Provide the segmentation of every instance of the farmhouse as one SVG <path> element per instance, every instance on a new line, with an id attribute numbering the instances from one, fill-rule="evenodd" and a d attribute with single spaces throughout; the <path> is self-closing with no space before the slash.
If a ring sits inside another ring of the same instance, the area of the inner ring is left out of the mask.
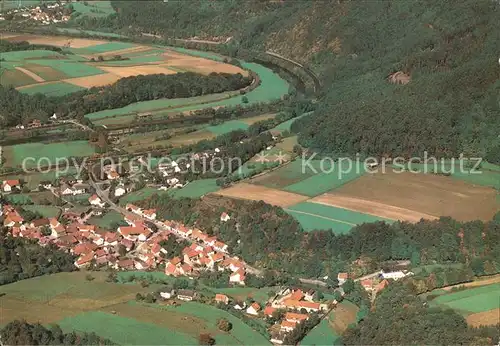
<path id="1" fill-rule="evenodd" d="M 196 292 L 192 290 L 179 290 L 177 296 L 178 299 L 185 301 L 191 301 L 195 299 L 196 297 Z"/>
<path id="2" fill-rule="evenodd" d="M 218 303 L 222 303 L 227 305 L 229 302 L 229 297 L 223 294 L 216 294 L 215 299 L 216 302 Z"/>
<path id="3" fill-rule="evenodd" d="M 242 285 L 245 285 L 245 272 L 242 268 L 234 273 L 231 274 L 230 277 L 229 281 L 230 283 L 234 283 Z"/>
<path id="4" fill-rule="evenodd" d="M 101 200 L 102 199 L 95 194 L 90 197 L 89 198 L 89 203 L 94 206 L 96 206 L 100 208 L 104 208 L 105 207 L 105 203 Z"/>
<path id="5" fill-rule="evenodd" d="M 13 188 L 20 189 L 20 185 L 21 185 L 19 180 L 7 180 L 2 182 L 2 190 L 7 193 L 12 192 Z"/>
<path id="6" fill-rule="evenodd" d="M 348 273 L 340 272 L 342 273 L 338 273 L 337 278 L 339 285 L 343 285 L 345 282 L 349 277 Z"/>
<path id="7" fill-rule="evenodd" d="M 260 305 L 258 303 L 254 302 L 247 308 L 246 313 L 252 315 L 257 316 L 259 312 L 261 309 Z"/>
<path id="8" fill-rule="evenodd" d="M 409 276 L 413 275 L 413 273 L 405 270 L 406 271 L 398 271 L 386 272 L 382 272 L 381 275 L 383 279 L 389 279 L 398 280 L 407 276 Z"/>
<path id="9" fill-rule="evenodd" d="M 222 222 L 226 222 L 230 220 L 231 219 L 229 215 L 225 212 L 223 212 L 220 217 L 220 219 Z"/>
<path id="10" fill-rule="evenodd" d="M 169 299 L 173 297 L 175 293 L 175 291 L 168 287 L 164 287 L 158 291 L 160 295 L 161 298 L 165 299 Z"/>

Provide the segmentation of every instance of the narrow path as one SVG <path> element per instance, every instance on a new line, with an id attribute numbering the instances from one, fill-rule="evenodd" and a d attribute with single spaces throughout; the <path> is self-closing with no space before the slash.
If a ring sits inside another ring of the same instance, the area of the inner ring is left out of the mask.
<path id="1" fill-rule="evenodd" d="M 356 224 L 336 219 L 326 217 L 315 214 L 289 209 L 283 209 L 286 211 L 302 214 L 312 216 L 319 218 L 325 219 L 327 220 L 345 224 L 353 226 L 356 226 Z"/>

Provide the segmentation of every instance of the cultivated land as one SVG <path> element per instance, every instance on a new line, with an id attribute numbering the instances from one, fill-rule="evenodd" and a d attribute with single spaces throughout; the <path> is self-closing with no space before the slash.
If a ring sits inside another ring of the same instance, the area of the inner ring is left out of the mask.
<path id="1" fill-rule="evenodd" d="M 33 160 L 26 161 L 26 167 L 36 167 L 38 159 L 47 158 L 40 162 L 42 167 L 46 166 L 50 163 L 55 164 L 57 159 L 60 159 L 72 157 L 83 157 L 92 155 L 95 151 L 93 147 L 86 141 L 69 141 L 67 142 L 60 142 L 47 144 L 39 143 L 28 143 L 4 147 L 5 167 L 11 167 L 22 166 L 24 159 L 29 158 L 35 159 Z"/>
<path id="2" fill-rule="evenodd" d="M 402 208 L 425 214 L 436 216 L 449 216 L 462 221 L 478 219 L 483 220 L 490 220 L 499 209 L 496 199 L 497 192 L 492 188 L 476 186 L 447 177 L 430 174 L 396 173 L 390 170 L 385 173 L 368 174 L 329 193 L 327 198 L 330 202 L 337 203 L 335 198 L 343 196 L 344 200 L 337 200 L 345 204 L 345 198 L 351 198 L 349 205 L 354 210 L 364 212 L 375 209 L 377 214 L 383 212 L 384 205 Z M 359 199 L 358 206 L 353 203 L 351 199 Z M 374 202 L 368 205 L 363 201 Z M 482 206 L 474 209 L 470 206 Z M 382 203 L 381 207 L 375 203 Z M 385 217 L 390 216 L 379 215 Z"/>
<path id="3" fill-rule="evenodd" d="M 260 200 L 273 205 L 285 207 L 307 200 L 307 196 L 291 193 L 270 188 L 244 183 L 240 183 L 233 186 L 215 193 L 227 197 L 260 201 Z"/>
<path id="4" fill-rule="evenodd" d="M 212 72 L 240 73 L 246 76 L 248 72 L 236 66 L 198 56 L 192 56 L 177 52 L 166 47 L 159 48 L 139 45 L 131 43 L 53 36 L 27 35 L 20 34 L 4 36 L 7 41 L 27 41 L 34 44 L 45 44 L 64 48 L 64 53 L 42 50 L 23 51 L 2 53 L 1 84 L 6 85 L 13 85 L 23 92 L 31 94 L 42 93 L 49 95 L 61 95 L 92 87 L 111 84 L 124 77 L 152 74 L 172 74 L 186 71 L 190 71 L 208 74 Z M 129 60 L 106 61 L 116 56 Z M 104 61 L 90 61 L 91 58 L 98 60 L 99 55 L 103 57 Z"/>
<path id="5" fill-rule="evenodd" d="M 477 287 L 467 288 L 463 290 L 456 291 L 443 294 L 431 300 L 431 305 L 439 305 L 453 309 L 465 316 L 468 323 L 474 326 L 482 325 L 493 325 L 499 323 L 500 289 L 500 283 Z"/>
<path id="6" fill-rule="evenodd" d="M 364 223 L 380 221 L 388 221 L 381 218 L 366 214 L 320 204 L 314 203 L 308 201 L 286 207 L 285 211 L 296 218 L 299 221 L 306 231 L 317 229 L 331 229 L 336 233 L 345 233 L 355 226 Z"/>

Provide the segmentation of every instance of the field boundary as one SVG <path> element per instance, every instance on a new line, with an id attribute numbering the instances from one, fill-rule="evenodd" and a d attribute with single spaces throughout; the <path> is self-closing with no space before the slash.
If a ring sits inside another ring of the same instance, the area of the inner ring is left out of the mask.
<path id="1" fill-rule="evenodd" d="M 290 209 L 283 209 L 288 212 L 297 213 L 305 215 L 307 215 L 323 219 L 327 220 L 341 223 L 346 224 L 351 226 L 355 226 L 357 225 L 349 222 L 336 219 L 330 218 L 316 214 L 306 212 Z"/>
<path id="2" fill-rule="evenodd" d="M 33 72 L 26 69 L 22 67 L 15 67 L 15 69 L 21 72 L 22 72 L 27 75 L 33 79 L 37 82 L 45 82 L 45 79 L 44 79 L 38 75 Z"/>

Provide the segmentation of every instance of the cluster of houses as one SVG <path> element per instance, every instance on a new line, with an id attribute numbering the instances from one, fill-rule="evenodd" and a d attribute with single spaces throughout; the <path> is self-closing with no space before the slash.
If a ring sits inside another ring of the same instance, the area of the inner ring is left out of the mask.
<path id="1" fill-rule="evenodd" d="M 226 271 L 230 272 L 229 279 L 229 283 L 237 285 L 244 285 L 246 276 L 246 264 L 237 257 L 231 257 L 228 253 L 228 245 L 214 237 L 209 235 L 196 228 L 189 228 L 182 224 L 171 221 L 158 222 L 160 227 L 180 238 L 188 240 L 191 244 L 182 250 L 182 256 L 178 256 L 168 259 L 165 264 L 165 274 L 171 276 L 186 276 L 191 278 L 199 275 L 200 271 Z M 127 204 L 125 209 L 137 215 L 152 221 L 156 219 L 156 212 L 153 210 L 144 210 L 132 204 Z M 146 232 L 142 229 L 136 229 L 137 225 L 126 219 L 127 223 L 131 225 L 135 233 L 142 232 Z M 222 223 L 228 221 L 231 217 L 226 213 L 222 213 L 220 218 Z M 139 240 L 143 240 L 147 238 L 147 234 L 139 233 Z M 119 233 L 124 231 L 119 229 Z"/>
<path id="2" fill-rule="evenodd" d="M 20 17 L 26 19 L 35 21 L 41 24 L 47 25 L 53 23 L 61 23 L 69 21 L 71 17 L 69 12 L 63 4 L 57 3 L 53 3 L 42 7 L 38 6 L 30 8 L 22 8 L 14 9 L 7 11 L 7 14 Z M 0 16 L 0 20 L 5 19 L 5 16 Z"/>

